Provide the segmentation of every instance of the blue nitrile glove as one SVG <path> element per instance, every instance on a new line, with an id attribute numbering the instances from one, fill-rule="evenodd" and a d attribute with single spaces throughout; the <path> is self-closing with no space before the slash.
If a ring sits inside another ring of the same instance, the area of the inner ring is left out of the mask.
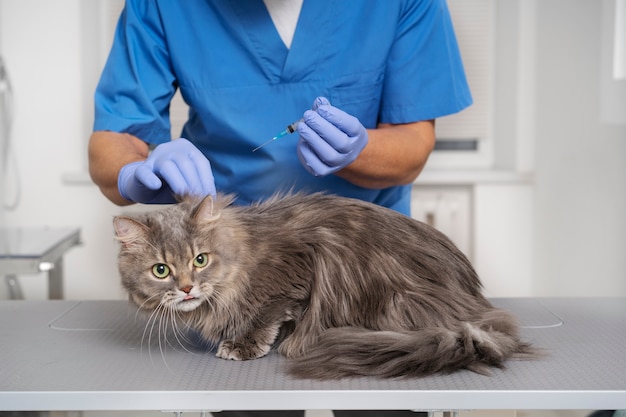
<path id="1" fill-rule="evenodd" d="M 297 149 L 299 160 L 308 172 L 316 176 L 324 176 L 338 171 L 354 161 L 367 144 L 368 140 L 368 135 L 365 128 L 358 119 L 331 105 L 325 97 L 319 97 L 314 100 L 313 110 L 307 110 L 304 114 L 303 123 L 298 124 L 299 139 Z"/>
<path id="2" fill-rule="evenodd" d="M 210 161 L 189 141 L 181 138 L 157 146 L 150 154 L 146 160 L 127 164 L 120 171 L 118 178 L 118 189 L 122 197 L 130 201 L 149 204 L 167 204 L 176 202 L 174 195 L 196 195 L 202 197 L 210 194 L 215 196 L 216 192 Z"/>

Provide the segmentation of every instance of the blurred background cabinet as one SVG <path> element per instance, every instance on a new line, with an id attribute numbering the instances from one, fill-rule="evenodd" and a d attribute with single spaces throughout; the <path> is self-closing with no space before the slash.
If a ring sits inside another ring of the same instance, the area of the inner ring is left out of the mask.
<path id="1" fill-rule="evenodd" d="M 528 296 L 532 294 L 533 237 L 532 178 L 505 172 L 486 171 L 481 173 L 476 171 L 460 172 L 432 172 L 426 171 L 414 185 L 412 200 L 412 217 L 430 224 L 448 236 L 473 263 L 485 286 L 485 291 L 488 296 Z"/>

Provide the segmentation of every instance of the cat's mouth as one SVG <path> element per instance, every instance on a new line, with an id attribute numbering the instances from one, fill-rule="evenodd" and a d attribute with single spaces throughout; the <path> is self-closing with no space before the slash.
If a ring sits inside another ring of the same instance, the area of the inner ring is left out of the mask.
<path id="1" fill-rule="evenodd" d="M 190 311 L 195 309 L 202 304 L 202 299 L 196 297 L 191 295 L 187 295 L 175 305 L 178 310 L 185 311 Z"/>

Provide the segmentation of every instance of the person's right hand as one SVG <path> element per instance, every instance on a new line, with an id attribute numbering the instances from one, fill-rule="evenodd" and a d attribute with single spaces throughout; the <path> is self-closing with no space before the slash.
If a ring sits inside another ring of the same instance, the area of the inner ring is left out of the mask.
<path id="1" fill-rule="evenodd" d="M 139 203 L 152 204 L 167 204 L 176 202 L 175 195 L 192 195 L 203 197 L 209 194 L 215 196 L 216 190 L 210 163 L 206 157 L 188 140 L 181 138 L 158 146 L 153 150 L 145 161 L 133 162 L 122 167 L 118 176 L 118 190 L 121 196 L 127 200 Z"/>

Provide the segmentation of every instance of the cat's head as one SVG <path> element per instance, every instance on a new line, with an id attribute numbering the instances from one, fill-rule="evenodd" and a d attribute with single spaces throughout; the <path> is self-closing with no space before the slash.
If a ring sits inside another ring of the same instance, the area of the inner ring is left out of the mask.
<path id="1" fill-rule="evenodd" d="M 232 278 L 232 257 L 236 256 L 236 246 L 227 224 L 223 224 L 221 217 L 223 208 L 232 202 L 230 198 L 215 199 L 209 196 L 200 201 L 192 198 L 185 198 L 179 203 L 161 210 L 153 211 L 136 216 L 115 216 L 113 223 L 116 236 L 120 243 L 118 266 L 123 285 L 127 290 L 133 301 L 143 308 L 152 309 L 162 306 L 179 311 L 192 311 L 203 303 L 220 297 Z"/>

